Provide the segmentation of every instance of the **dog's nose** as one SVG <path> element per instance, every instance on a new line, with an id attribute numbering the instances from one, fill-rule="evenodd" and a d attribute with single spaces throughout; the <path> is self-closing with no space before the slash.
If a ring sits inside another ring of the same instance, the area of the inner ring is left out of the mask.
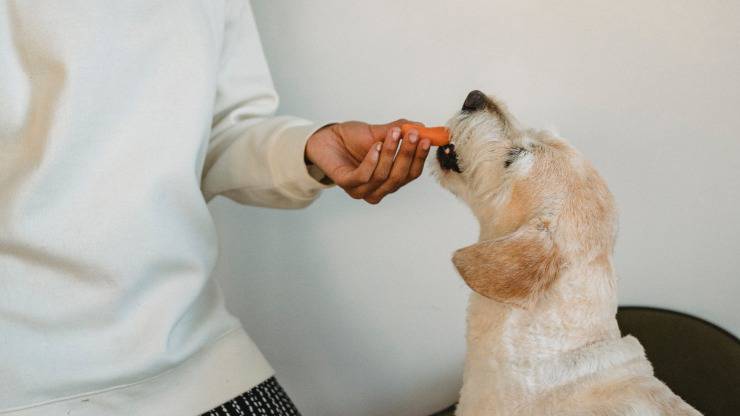
<path id="1" fill-rule="evenodd" d="M 475 90 L 470 92 L 466 98 L 462 107 L 462 111 L 466 111 L 471 112 L 483 109 L 486 105 L 486 96 L 480 90 Z"/>

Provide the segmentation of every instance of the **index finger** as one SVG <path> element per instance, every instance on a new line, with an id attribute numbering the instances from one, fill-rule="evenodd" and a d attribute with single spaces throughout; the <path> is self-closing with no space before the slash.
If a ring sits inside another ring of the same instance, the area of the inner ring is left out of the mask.
<path id="1" fill-rule="evenodd" d="M 372 134 L 375 139 L 379 140 L 383 140 L 387 133 L 388 129 L 395 127 L 399 128 L 404 124 L 410 124 L 415 125 L 420 127 L 424 127 L 423 123 L 406 119 L 398 119 L 398 120 L 385 124 L 370 125 L 370 129 Z"/>

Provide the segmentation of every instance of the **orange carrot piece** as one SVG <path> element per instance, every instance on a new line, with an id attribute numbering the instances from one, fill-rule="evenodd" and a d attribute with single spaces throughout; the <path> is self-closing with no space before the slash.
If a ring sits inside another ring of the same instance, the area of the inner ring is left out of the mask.
<path id="1" fill-rule="evenodd" d="M 450 143 L 449 130 L 445 127 L 422 127 L 412 124 L 402 124 L 401 129 L 403 136 L 405 137 L 411 129 L 417 129 L 420 138 L 429 140 L 433 146 L 443 146 Z"/>

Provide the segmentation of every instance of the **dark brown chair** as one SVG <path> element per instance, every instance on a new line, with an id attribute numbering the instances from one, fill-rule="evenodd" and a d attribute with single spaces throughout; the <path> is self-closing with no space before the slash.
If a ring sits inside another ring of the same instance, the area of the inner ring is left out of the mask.
<path id="1" fill-rule="evenodd" d="M 646 307 L 625 306 L 619 308 L 617 319 L 623 335 L 632 334 L 642 343 L 658 377 L 676 393 L 706 416 L 725 416 L 740 415 L 740 340 L 722 328 L 699 318 L 683 313 L 662 309 Z M 431 416 L 454 416 L 454 405 Z"/>
<path id="2" fill-rule="evenodd" d="M 649 359 L 653 365 L 656 376 L 686 401 L 706 416 L 717 416 L 740 415 L 740 340 L 725 330 L 700 318 L 683 313 L 657 308 L 628 306 L 619 308 L 617 318 L 622 334 L 633 334 L 643 345 Z"/>

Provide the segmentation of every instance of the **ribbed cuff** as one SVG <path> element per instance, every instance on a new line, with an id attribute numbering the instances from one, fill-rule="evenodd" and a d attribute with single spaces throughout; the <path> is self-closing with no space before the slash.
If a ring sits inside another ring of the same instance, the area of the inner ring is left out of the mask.
<path id="1" fill-rule="evenodd" d="M 311 123 L 311 124 L 287 127 L 281 132 L 274 149 L 276 160 L 283 161 L 278 165 L 280 170 L 279 175 L 281 187 L 292 194 L 299 198 L 307 199 L 312 198 L 323 189 L 333 187 L 333 183 L 323 183 L 322 179 L 326 176 L 315 166 L 307 166 L 305 162 L 305 150 L 308 139 L 318 130 L 328 123 Z"/>

